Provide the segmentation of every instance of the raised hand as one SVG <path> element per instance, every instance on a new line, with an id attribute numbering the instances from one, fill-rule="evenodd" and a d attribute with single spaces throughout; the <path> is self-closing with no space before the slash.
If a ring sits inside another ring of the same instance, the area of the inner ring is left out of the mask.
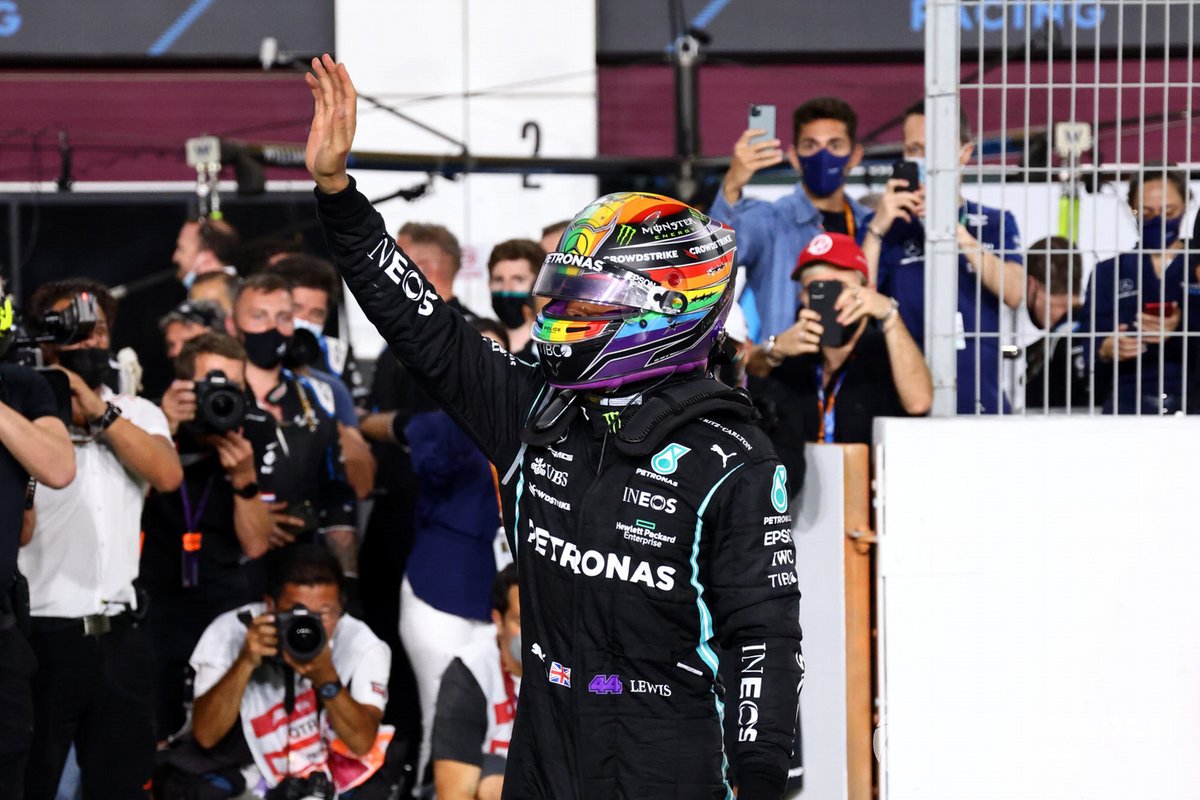
<path id="1" fill-rule="evenodd" d="M 351 149 L 356 125 L 357 94 L 344 64 L 338 64 L 328 55 L 312 59 L 312 72 L 304 75 L 314 99 L 314 114 L 306 147 L 306 166 L 321 192 L 332 194 L 341 191 L 348 186 L 347 159 Z"/>

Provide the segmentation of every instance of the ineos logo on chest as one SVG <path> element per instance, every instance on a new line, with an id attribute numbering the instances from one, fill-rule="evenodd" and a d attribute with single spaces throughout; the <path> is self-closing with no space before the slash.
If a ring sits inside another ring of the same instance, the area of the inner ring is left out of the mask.
<path id="1" fill-rule="evenodd" d="M 626 487 L 623 498 L 626 503 L 630 503 L 656 511 L 660 511 L 670 514 L 674 514 L 676 510 L 676 499 L 657 494 L 652 492 Z"/>

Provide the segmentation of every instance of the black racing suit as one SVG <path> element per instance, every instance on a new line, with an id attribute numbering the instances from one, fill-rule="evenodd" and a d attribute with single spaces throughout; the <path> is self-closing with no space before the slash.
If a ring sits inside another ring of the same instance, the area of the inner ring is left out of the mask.
<path id="1" fill-rule="evenodd" d="M 741 800 L 780 797 L 787 777 L 802 670 L 796 577 L 785 474 L 763 433 L 751 423 L 746 396 L 701 377 L 670 382 L 624 413 L 623 426 L 611 436 L 598 411 L 584 412 L 549 387 L 540 370 L 509 355 L 448 308 L 385 231 L 384 221 L 352 184 L 336 196 L 318 193 L 318 210 L 335 260 L 361 306 L 401 361 L 477 443 L 503 476 L 513 464 L 507 531 L 520 568 L 523 684 L 504 784 L 504 797 L 554 800 L 636 798 L 730 798 L 720 719 L 726 708 L 737 717 L 732 751 Z M 732 649 L 739 671 L 725 687 L 717 673 L 718 651 Z"/>

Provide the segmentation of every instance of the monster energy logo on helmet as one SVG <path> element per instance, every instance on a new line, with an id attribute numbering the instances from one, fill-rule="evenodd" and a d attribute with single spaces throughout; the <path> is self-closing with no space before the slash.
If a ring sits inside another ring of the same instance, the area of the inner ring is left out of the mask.
<path id="1" fill-rule="evenodd" d="M 636 227 L 622 223 L 617 230 L 617 245 L 622 246 L 628 245 L 631 242 L 636 231 Z"/>

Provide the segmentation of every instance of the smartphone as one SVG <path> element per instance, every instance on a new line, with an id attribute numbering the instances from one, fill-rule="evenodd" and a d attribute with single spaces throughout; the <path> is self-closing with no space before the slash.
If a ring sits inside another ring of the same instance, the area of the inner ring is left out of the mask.
<path id="1" fill-rule="evenodd" d="M 914 192 L 920 189 L 920 174 L 919 165 L 913 161 L 903 160 L 894 163 L 892 170 L 892 179 L 907 181 L 907 188 L 899 187 L 899 191 L 907 191 Z"/>
<path id="2" fill-rule="evenodd" d="M 1165 303 L 1145 303 L 1143 307 L 1143 312 L 1148 316 L 1161 317 L 1159 316 L 1169 317 L 1174 315 L 1178 308 L 1178 304 L 1173 301 Z"/>
<path id="3" fill-rule="evenodd" d="M 846 286 L 840 281 L 832 280 L 828 281 L 815 281 L 807 286 L 808 308 L 820 314 L 823 331 L 819 343 L 823 346 L 837 347 L 845 344 L 848 338 L 849 329 L 837 321 L 838 312 L 834 308 L 838 298 Z"/>
<path id="4" fill-rule="evenodd" d="M 750 104 L 749 108 L 747 129 L 763 129 L 765 134 L 753 137 L 750 141 L 751 144 L 776 138 L 776 106 L 769 104 Z"/>

